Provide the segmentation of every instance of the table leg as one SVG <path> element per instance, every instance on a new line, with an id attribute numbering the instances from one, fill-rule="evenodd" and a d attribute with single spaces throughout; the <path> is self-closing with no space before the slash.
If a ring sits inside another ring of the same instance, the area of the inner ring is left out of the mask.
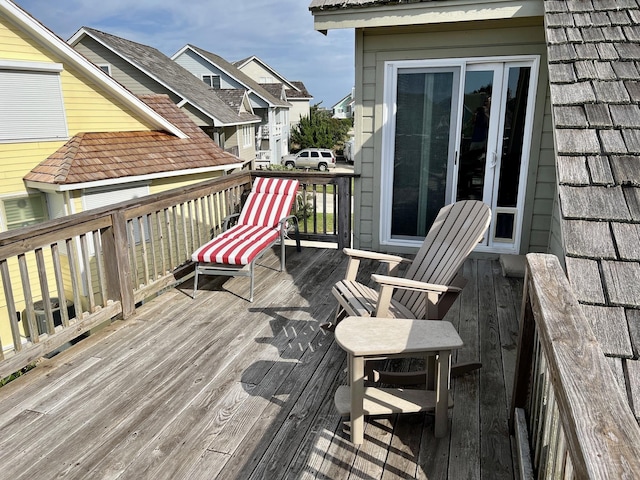
<path id="1" fill-rule="evenodd" d="M 350 411 L 351 433 L 351 440 L 353 444 L 358 445 L 363 444 L 364 432 L 364 413 L 363 409 L 364 385 L 364 357 L 356 357 L 350 354 L 349 358 L 351 405 Z"/>
<path id="2" fill-rule="evenodd" d="M 449 382 L 451 359 L 451 350 L 444 350 L 439 352 L 437 359 L 436 398 L 434 436 L 438 438 L 446 436 L 448 428 L 448 406 Z"/>

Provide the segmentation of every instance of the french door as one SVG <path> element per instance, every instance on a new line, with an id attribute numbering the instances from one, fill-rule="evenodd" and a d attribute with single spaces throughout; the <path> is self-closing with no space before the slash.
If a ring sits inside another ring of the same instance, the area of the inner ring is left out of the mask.
<path id="1" fill-rule="evenodd" d="M 478 199 L 490 205 L 493 213 L 491 226 L 483 242 L 484 249 L 494 251 L 516 251 L 520 236 L 537 72 L 537 57 L 460 60 L 388 62 L 385 77 L 385 125 L 383 129 L 382 202 L 381 243 L 409 246 L 421 242 L 440 208 L 446 204 L 465 199 Z"/>

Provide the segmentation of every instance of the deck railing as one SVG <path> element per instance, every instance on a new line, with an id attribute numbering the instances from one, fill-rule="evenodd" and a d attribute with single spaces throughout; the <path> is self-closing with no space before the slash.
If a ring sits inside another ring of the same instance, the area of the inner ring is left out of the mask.
<path id="1" fill-rule="evenodd" d="M 221 231 L 224 217 L 238 211 L 255 175 L 299 178 L 301 183 L 300 198 L 307 199 L 313 190 L 313 199 L 309 204 L 303 200 L 296 202 L 301 226 L 301 238 L 336 243 L 340 248 L 351 245 L 351 175 L 292 172 L 245 172 L 64 217 L 14 231 L 0 233 L 0 278 L 3 288 L 0 294 L 0 379 L 12 373 L 97 326 L 117 317 L 129 318 L 140 303 L 179 281 L 192 272 L 191 252 Z"/>
<path id="2" fill-rule="evenodd" d="M 556 257 L 550 255 L 528 254 L 527 265 L 512 408 L 511 425 L 516 435 L 523 478 L 604 479 L 638 478 L 640 470 L 640 429 L 622 389 L 618 385 L 601 349 Z"/>

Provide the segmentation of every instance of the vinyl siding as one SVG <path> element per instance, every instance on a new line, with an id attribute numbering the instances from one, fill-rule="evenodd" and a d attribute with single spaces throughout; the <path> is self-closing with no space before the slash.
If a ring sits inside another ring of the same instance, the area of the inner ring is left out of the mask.
<path id="1" fill-rule="evenodd" d="M 403 251 L 380 245 L 380 203 L 384 81 L 384 61 L 398 60 L 482 57 L 518 55 L 540 55 L 541 70 L 546 68 L 546 48 L 541 19 L 530 19 L 459 24 L 356 30 L 356 90 L 355 94 L 356 172 L 362 176 L 356 182 L 356 204 L 354 234 L 354 243 L 357 248 Z M 546 72 L 540 71 L 539 81 L 530 161 L 527 199 L 531 198 L 524 212 L 523 227 L 532 231 L 523 233 L 521 250 L 546 250 L 554 189 L 550 187 L 555 181 L 551 139 L 542 134 L 543 126 L 548 132 L 549 124 L 543 119 L 547 77 Z"/>
<path id="2" fill-rule="evenodd" d="M 221 89 L 242 89 L 246 88 L 236 80 L 195 53 L 191 50 L 187 50 L 177 57 L 176 56 L 175 62 L 179 64 L 198 78 L 201 79 L 203 75 L 216 75 L 220 76 L 220 85 Z"/>
<path id="3" fill-rule="evenodd" d="M 264 68 L 258 63 L 254 61 L 251 61 L 241 68 L 240 70 L 255 81 L 259 83 L 266 83 L 261 81 L 261 78 L 271 78 L 273 83 L 282 83 L 280 78 L 272 72 Z"/>

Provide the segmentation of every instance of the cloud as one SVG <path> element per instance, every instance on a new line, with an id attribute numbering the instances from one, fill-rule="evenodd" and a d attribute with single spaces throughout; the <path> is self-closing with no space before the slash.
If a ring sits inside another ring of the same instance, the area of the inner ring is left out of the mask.
<path id="1" fill-rule="evenodd" d="M 350 92 L 353 82 L 353 31 L 332 31 L 326 37 L 313 29 L 313 17 L 308 10 L 309 0 L 234 0 L 222 3 L 209 0 L 191 0 L 187 3 L 170 0 L 58 0 L 13 0 L 20 6 L 65 40 L 72 36 L 80 27 L 87 26 L 151 46 L 170 56 L 188 42 L 217 54 L 230 61 L 234 61 L 256 55 L 290 80 L 302 80 L 315 98 L 314 103 L 323 102 L 323 106 L 329 107 Z"/>

